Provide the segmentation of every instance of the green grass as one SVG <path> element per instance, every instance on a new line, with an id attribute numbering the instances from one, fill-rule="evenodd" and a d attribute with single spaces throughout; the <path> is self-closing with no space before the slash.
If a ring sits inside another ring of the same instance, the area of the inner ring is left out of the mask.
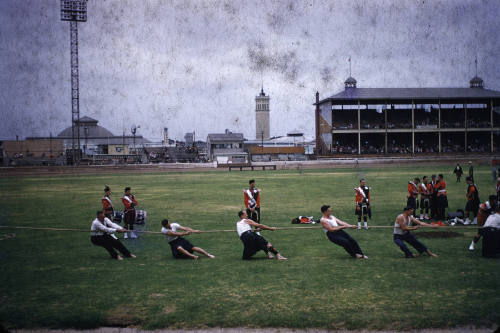
<path id="1" fill-rule="evenodd" d="M 349 230 L 370 259 L 355 261 L 343 249 L 329 242 L 319 229 L 268 231 L 263 235 L 290 260 L 283 262 L 266 260 L 262 251 L 250 262 L 241 261 L 242 245 L 235 232 L 207 233 L 188 237 L 192 242 L 218 256 L 214 261 L 203 257 L 198 261 L 172 259 L 168 242 L 159 235 L 149 234 L 136 241 L 123 241 L 138 257 L 121 262 L 110 260 L 105 250 L 91 245 L 88 233 L 15 230 L 0 229 L 0 323 L 6 328 L 90 328 L 104 326 L 140 326 L 148 329 L 206 327 L 269 327 L 371 329 L 443 328 L 467 325 L 488 326 L 500 324 L 500 264 L 498 260 L 481 258 L 479 249 L 473 252 L 466 250 L 476 229 L 457 229 L 458 238 L 419 238 L 441 258 L 423 257 L 407 261 L 393 242 L 391 229 Z M 451 174 L 453 165 L 427 167 L 388 167 L 363 169 L 334 169 L 263 172 L 221 172 L 2 178 L 0 182 L 3 200 L 0 225 L 89 228 L 98 208 L 104 184 L 111 186 L 114 206 L 121 209 L 120 196 L 125 186 L 131 186 L 141 208 L 148 211 L 147 230 L 159 232 L 161 219 L 165 217 L 200 230 L 234 229 L 237 211 L 242 207 L 243 189 L 252 177 L 262 191 L 262 222 L 270 226 L 291 227 L 290 220 L 299 215 L 320 216 L 319 207 L 323 204 L 332 204 L 334 216 L 354 222 L 354 188 L 362 174 L 372 188 L 373 225 L 390 225 L 406 203 L 406 183 L 413 177 L 443 172 L 448 182 L 450 210 L 463 209 L 466 184 L 455 182 Z M 488 167 L 477 167 L 475 171 L 481 199 L 485 200 L 494 187 Z M 2 237 L 9 233 L 16 233 L 14 238 Z"/>

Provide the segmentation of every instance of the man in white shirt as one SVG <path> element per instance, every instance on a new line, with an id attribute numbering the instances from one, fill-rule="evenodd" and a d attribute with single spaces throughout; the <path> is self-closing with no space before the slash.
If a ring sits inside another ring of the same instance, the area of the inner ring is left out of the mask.
<path id="1" fill-rule="evenodd" d="M 113 234 L 116 232 L 125 232 L 126 230 L 119 225 L 114 223 L 109 219 L 105 217 L 103 211 L 97 211 L 96 215 L 96 219 L 92 222 L 91 229 L 91 242 L 95 245 L 104 247 L 109 253 L 113 259 L 122 260 L 124 259 L 114 250 L 118 250 L 125 257 L 131 258 L 135 258 L 136 256 L 123 246 L 123 244 Z"/>
<path id="2" fill-rule="evenodd" d="M 241 219 L 236 224 L 237 233 L 244 245 L 243 260 L 250 260 L 252 256 L 260 250 L 267 252 L 265 253 L 271 252 L 275 255 L 278 260 L 286 260 L 287 258 L 283 257 L 266 239 L 256 232 L 252 231 L 252 226 L 259 229 L 268 230 L 274 231 L 276 228 L 267 226 L 256 222 L 248 218 L 248 215 L 245 210 L 240 210 L 237 216 Z M 274 257 L 268 255 L 269 260 Z"/>
<path id="3" fill-rule="evenodd" d="M 483 228 L 491 227 L 492 228 L 500 229 L 500 207 L 497 206 L 495 210 L 495 213 L 491 215 L 487 218 L 485 224 L 484 222 Z"/>
<path id="4" fill-rule="evenodd" d="M 362 251 L 358 244 L 350 235 L 346 233 L 343 229 L 351 228 L 352 229 L 356 228 L 356 225 L 351 225 L 331 215 L 331 209 L 329 205 L 324 205 L 321 207 L 322 217 L 320 220 L 323 230 L 326 234 L 327 238 L 332 242 L 338 245 L 343 247 L 353 258 L 360 259 L 369 259 Z"/>
<path id="5" fill-rule="evenodd" d="M 495 213 L 490 215 L 487 219 L 480 231 L 483 237 L 482 250 L 482 256 L 496 258 L 500 256 L 500 207 L 496 206 L 495 209 Z"/>
<path id="6" fill-rule="evenodd" d="M 171 223 L 167 218 L 161 221 L 162 227 L 161 231 L 165 236 L 171 247 L 172 254 L 174 258 L 190 258 L 196 260 L 198 259 L 198 256 L 193 254 L 193 252 L 201 253 L 210 258 L 213 259 L 216 257 L 201 248 L 193 246 L 188 240 L 181 236 L 189 235 L 192 233 L 200 234 L 200 230 L 195 230 L 188 227 L 182 226 L 177 223 Z M 177 230 L 182 230 L 185 232 L 180 232 Z"/>

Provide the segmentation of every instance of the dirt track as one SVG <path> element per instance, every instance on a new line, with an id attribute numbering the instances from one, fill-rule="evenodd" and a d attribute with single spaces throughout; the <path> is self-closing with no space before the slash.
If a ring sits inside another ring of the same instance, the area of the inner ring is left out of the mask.
<path id="1" fill-rule="evenodd" d="M 163 163 L 161 164 L 117 165 L 113 165 L 99 166 L 95 165 L 89 166 L 51 166 L 17 167 L 0 167 L 0 176 L 6 177 L 13 176 L 38 176 L 43 175 L 50 176 L 84 174 L 105 174 L 128 173 L 151 173 L 174 172 L 228 172 L 228 168 L 217 168 L 214 164 L 210 163 L 199 164 L 193 163 Z M 324 159 L 305 161 L 281 161 L 261 163 L 253 163 L 256 165 L 276 165 L 278 170 L 293 170 L 327 168 L 361 168 L 379 167 L 384 165 L 399 166 L 404 166 L 420 164 L 431 165 L 439 165 L 446 164 L 453 165 L 458 162 L 464 165 L 471 159 L 475 165 L 490 165 L 492 159 L 500 159 L 500 157 L 484 156 L 471 156 L 441 157 L 431 156 L 414 158 L 409 157 L 397 158 L 352 158 Z"/>
<path id="2" fill-rule="evenodd" d="M 20 330 L 15 332 L 26 333 L 47 333 L 51 332 L 68 333 L 145 333 L 224 333 L 295 333 L 299 332 L 318 333 L 324 333 L 331 332 L 333 331 L 318 329 L 303 329 L 305 330 L 283 328 L 267 329 L 232 328 L 217 328 L 205 329 L 183 330 L 163 330 L 145 331 L 140 329 L 130 328 L 116 328 L 106 327 L 93 330 Z M 483 328 L 459 327 L 461 328 L 449 329 L 430 329 L 406 331 L 370 331 L 366 330 L 354 331 L 334 331 L 341 333 L 364 333 L 368 332 L 385 333 L 390 333 L 394 332 L 401 333 L 407 332 L 416 333 L 457 333 L 464 332 L 481 333 L 494 332 L 497 327 L 489 328 Z"/>

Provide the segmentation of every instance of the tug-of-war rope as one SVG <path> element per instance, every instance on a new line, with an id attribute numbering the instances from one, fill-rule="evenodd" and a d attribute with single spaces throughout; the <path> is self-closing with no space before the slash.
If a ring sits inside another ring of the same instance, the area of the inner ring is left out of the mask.
<path id="1" fill-rule="evenodd" d="M 1 229 L 16 229 L 31 230 L 54 231 L 83 232 L 91 233 L 89 229 L 58 228 L 46 227 L 39 227 L 17 226 L 0 226 Z M 440 230 L 447 229 L 467 229 L 474 230 L 483 228 L 476 225 L 448 226 L 428 225 L 430 226 L 424 226 L 412 231 L 417 231 L 423 229 L 442 229 Z M 276 228 L 277 231 L 283 230 L 310 229 L 320 229 L 321 227 L 319 224 L 315 226 L 285 227 Z M 207 233 L 230 232 L 236 232 L 236 229 L 222 229 L 220 230 L 200 230 L 200 233 Z M 151 234 L 163 234 L 160 232 L 140 230 L 131 230 L 136 233 Z M 394 228 L 394 226 L 369 226 L 369 229 L 385 229 Z M 356 228 L 351 229 L 356 230 L 366 231 L 366 229 L 360 229 Z"/>

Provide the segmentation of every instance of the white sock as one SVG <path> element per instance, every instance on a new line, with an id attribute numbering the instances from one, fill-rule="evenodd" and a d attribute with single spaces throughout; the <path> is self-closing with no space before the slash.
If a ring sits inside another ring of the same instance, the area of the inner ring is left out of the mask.
<path id="1" fill-rule="evenodd" d="M 361 222 L 358 222 L 358 228 L 361 228 Z"/>
<path id="2" fill-rule="evenodd" d="M 364 222 L 364 227 L 367 228 L 368 226 L 367 222 Z"/>

